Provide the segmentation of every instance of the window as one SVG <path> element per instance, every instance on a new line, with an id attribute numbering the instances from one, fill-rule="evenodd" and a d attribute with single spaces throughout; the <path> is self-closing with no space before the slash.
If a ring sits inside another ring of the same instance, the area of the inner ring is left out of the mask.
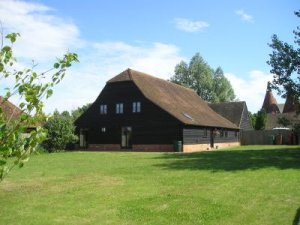
<path id="1" fill-rule="evenodd" d="M 141 102 L 133 102 L 132 107 L 132 111 L 133 113 L 137 113 L 141 112 Z"/>
<path id="2" fill-rule="evenodd" d="M 116 106 L 116 114 L 123 114 L 123 103 L 117 103 Z"/>
<path id="3" fill-rule="evenodd" d="M 100 114 L 107 114 L 107 105 L 100 105 Z"/>
<path id="4" fill-rule="evenodd" d="M 106 131 L 106 127 L 101 127 L 101 133 L 105 133 Z"/>

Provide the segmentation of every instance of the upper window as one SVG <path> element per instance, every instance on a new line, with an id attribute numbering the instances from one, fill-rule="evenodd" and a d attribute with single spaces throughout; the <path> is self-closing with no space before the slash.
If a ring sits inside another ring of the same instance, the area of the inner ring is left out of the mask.
<path id="1" fill-rule="evenodd" d="M 123 114 L 123 103 L 117 103 L 116 106 L 116 114 Z"/>
<path id="2" fill-rule="evenodd" d="M 132 107 L 132 111 L 133 113 L 137 113 L 141 112 L 141 102 L 133 102 Z"/>
<path id="3" fill-rule="evenodd" d="M 100 114 L 107 114 L 107 105 L 100 105 Z"/>

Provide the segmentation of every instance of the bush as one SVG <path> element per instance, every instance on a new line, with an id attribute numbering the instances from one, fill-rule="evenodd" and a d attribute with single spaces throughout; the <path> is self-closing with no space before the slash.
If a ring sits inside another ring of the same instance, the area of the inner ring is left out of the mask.
<path id="1" fill-rule="evenodd" d="M 50 117 L 46 124 L 44 126 L 45 129 L 47 129 L 47 137 L 42 146 L 50 152 L 65 150 L 67 147 L 69 145 L 76 142 L 78 138 L 74 135 L 75 127 L 73 124 L 73 120 L 69 113 L 67 112 L 66 111 L 60 114 L 58 111 L 55 111 L 52 117 Z"/>

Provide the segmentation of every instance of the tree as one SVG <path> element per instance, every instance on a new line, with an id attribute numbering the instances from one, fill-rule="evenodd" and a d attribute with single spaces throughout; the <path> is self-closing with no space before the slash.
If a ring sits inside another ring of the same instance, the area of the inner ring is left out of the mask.
<path id="1" fill-rule="evenodd" d="M 277 120 L 277 122 L 278 124 L 284 126 L 282 127 L 286 127 L 290 125 L 291 125 L 291 121 L 285 117 L 283 116 L 284 117 L 279 117 Z"/>
<path id="2" fill-rule="evenodd" d="M 192 58 L 189 65 L 183 61 L 176 65 L 175 70 L 175 75 L 171 77 L 171 81 L 173 82 L 195 90 L 199 96 L 206 101 L 211 102 L 220 102 L 231 101 L 235 99 L 235 95 L 230 83 L 224 75 L 223 71 L 219 66 L 215 72 L 207 63 L 206 63 L 199 53 L 196 53 Z"/>
<path id="3" fill-rule="evenodd" d="M 77 140 L 77 136 L 74 134 L 75 130 L 75 127 L 73 123 L 73 118 L 68 111 L 65 111 L 60 114 L 57 110 L 53 114 L 48 120 L 44 126 L 44 127 L 47 131 L 47 136 L 45 140 L 42 145 L 50 152 L 62 150 L 66 149 L 67 145 L 73 143 Z"/>
<path id="4" fill-rule="evenodd" d="M 81 107 L 79 107 L 71 112 L 72 116 L 74 121 L 78 118 L 85 112 L 87 111 L 87 110 L 91 105 L 91 103 L 88 103 L 84 105 Z"/>
<path id="5" fill-rule="evenodd" d="M 256 120 L 257 113 L 251 114 L 253 113 L 249 112 L 249 115 L 251 122 L 252 127 L 255 128 Z"/>
<path id="6" fill-rule="evenodd" d="M 270 56 L 270 60 L 266 62 L 271 66 L 270 72 L 274 74 L 273 78 L 272 87 L 273 89 L 277 90 L 280 95 L 285 98 L 289 95 L 294 96 L 295 103 L 298 105 L 298 111 L 300 111 L 299 107 L 300 97 L 300 44 L 300 27 L 297 27 L 297 30 L 293 30 L 295 41 L 296 46 L 294 46 L 282 41 L 274 34 L 272 37 L 272 41 L 269 45 L 273 50 Z M 294 13 L 298 17 L 300 17 L 300 10 Z"/>
<path id="7" fill-rule="evenodd" d="M 255 114 L 252 115 L 256 118 L 251 120 L 253 121 L 254 119 L 255 121 L 254 129 L 257 130 L 264 130 L 265 128 L 266 121 L 267 117 L 267 114 L 265 110 L 264 109 L 260 110 Z"/>
<path id="8" fill-rule="evenodd" d="M 46 136 L 46 130 L 40 127 L 47 119 L 43 111 L 44 103 L 43 101 L 51 96 L 53 92 L 53 87 L 61 81 L 65 75 L 66 69 L 70 67 L 73 62 L 78 62 L 78 56 L 74 53 L 66 53 L 61 59 L 57 59 L 52 68 L 42 73 L 34 72 L 35 64 L 30 68 L 22 70 L 17 70 L 16 60 L 13 55 L 13 45 L 19 35 L 18 33 L 10 33 L 4 37 L 3 32 L 0 35 L 2 40 L 0 54 L 0 79 L 8 79 L 14 84 L 3 89 L 4 95 L 4 101 L 0 105 L 0 181 L 2 181 L 12 168 L 16 166 L 22 167 L 29 158 L 31 153 L 33 153 Z M 22 114 L 14 120 L 6 117 L 1 106 L 13 96 L 19 96 L 20 102 L 18 106 L 22 110 Z M 37 127 L 31 132 L 24 137 L 24 132 L 29 125 Z M 46 79 L 50 81 L 45 82 Z"/>
<path id="9" fill-rule="evenodd" d="M 229 81 L 224 75 L 224 73 L 221 67 L 218 67 L 214 73 L 214 79 L 213 83 L 214 83 L 215 102 L 224 102 L 233 101 L 236 97 L 233 89 L 230 82 Z"/>

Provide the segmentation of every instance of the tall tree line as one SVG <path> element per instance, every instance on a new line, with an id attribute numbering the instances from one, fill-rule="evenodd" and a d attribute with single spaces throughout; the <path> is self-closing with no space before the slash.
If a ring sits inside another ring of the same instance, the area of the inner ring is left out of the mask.
<path id="1" fill-rule="evenodd" d="M 219 67 L 215 70 L 203 59 L 199 53 L 196 53 L 191 59 L 189 63 L 182 61 L 176 65 L 175 70 L 175 74 L 171 77 L 170 81 L 195 90 L 200 97 L 205 101 L 213 103 L 233 101 L 236 97 L 233 89 L 230 82 L 224 75 L 224 73 L 221 67 Z"/>

